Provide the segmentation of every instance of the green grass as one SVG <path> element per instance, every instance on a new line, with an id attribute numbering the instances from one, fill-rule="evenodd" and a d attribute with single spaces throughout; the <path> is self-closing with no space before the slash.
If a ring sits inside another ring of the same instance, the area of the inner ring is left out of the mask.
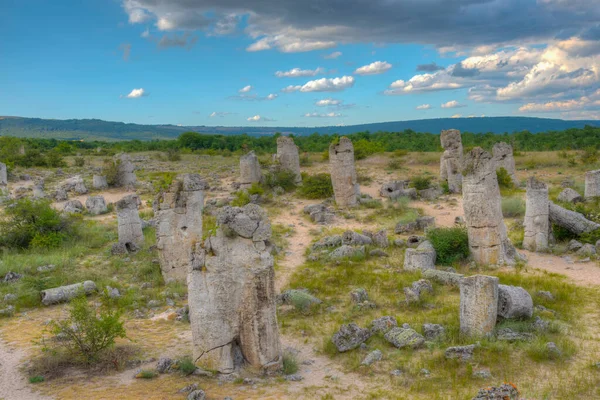
<path id="1" fill-rule="evenodd" d="M 45 379 L 43 376 L 37 375 L 29 378 L 29 383 L 33 384 L 40 383 L 45 381 Z"/>
<path id="2" fill-rule="evenodd" d="M 284 375 L 288 375 L 295 374 L 298 370 L 299 369 L 296 357 L 292 354 L 290 353 L 284 353 L 283 358 L 283 373 Z"/>
<path id="3" fill-rule="evenodd" d="M 181 358 L 177 360 L 177 366 L 180 372 L 184 375 L 191 375 L 197 368 L 191 356 L 188 355 Z"/>
<path id="4" fill-rule="evenodd" d="M 157 377 L 158 375 L 156 371 L 152 370 L 141 370 L 136 376 L 136 378 L 141 379 L 152 379 Z"/>
<path id="5" fill-rule="evenodd" d="M 514 197 L 502 198 L 501 204 L 502 208 L 503 216 L 506 218 L 524 217 L 525 213 L 525 201 L 520 197 Z"/>

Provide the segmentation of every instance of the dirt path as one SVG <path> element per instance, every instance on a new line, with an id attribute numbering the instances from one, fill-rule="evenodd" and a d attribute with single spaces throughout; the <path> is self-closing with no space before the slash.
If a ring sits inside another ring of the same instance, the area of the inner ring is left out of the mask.
<path id="1" fill-rule="evenodd" d="M 32 391 L 31 386 L 21 372 L 20 367 L 25 357 L 25 351 L 11 347 L 0 338 L 0 399 L 7 400 L 48 400 L 52 398 L 40 395 Z"/>

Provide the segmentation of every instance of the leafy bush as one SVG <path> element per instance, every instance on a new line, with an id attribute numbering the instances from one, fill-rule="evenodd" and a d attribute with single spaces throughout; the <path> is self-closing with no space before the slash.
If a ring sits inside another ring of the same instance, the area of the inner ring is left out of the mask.
<path id="1" fill-rule="evenodd" d="M 431 185 L 432 177 L 423 175 L 419 176 L 418 176 L 411 179 L 410 186 L 418 190 L 423 190 L 428 189 Z"/>
<path id="2" fill-rule="evenodd" d="M 469 255 L 468 237 L 466 228 L 462 227 L 452 227 L 448 228 L 437 228 L 428 230 L 427 235 L 428 240 L 432 243 L 437 255 L 437 263 L 446 265 L 466 259 Z"/>
<path id="3" fill-rule="evenodd" d="M 294 190 L 297 186 L 295 182 L 296 180 L 296 174 L 292 171 L 280 169 L 276 171 L 265 175 L 265 185 L 272 189 L 278 186 L 282 188 L 287 192 Z"/>
<path id="4" fill-rule="evenodd" d="M 307 199 L 324 199 L 333 196 L 333 189 L 330 175 L 325 173 L 321 173 L 314 175 L 309 175 L 303 174 L 303 183 L 298 191 L 300 196 Z"/>
<path id="5" fill-rule="evenodd" d="M 25 198 L 9 202 L 0 220 L 0 246 L 11 248 L 27 248 L 31 246 L 40 247 L 57 247 L 66 239 L 75 235 L 75 217 L 63 215 L 49 205 L 52 203 L 48 200 L 33 200 Z"/>
<path id="6" fill-rule="evenodd" d="M 377 153 L 384 151 L 384 146 L 380 143 L 376 142 L 372 142 L 368 140 L 364 139 L 359 139 L 353 143 L 355 160 L 360 160 L 366 158 L 371 155 Z"/>
<path id="7" fill-rule="evenodd" d="M 506 218 L 512 218 L 517 217 L 524 216 L 526 209 L 525 202 L 522 198 L 516 197 L 510 197 L 506 198 L 502 198 L 501 204 L 503 216 Z"/>
<path id="8" fill-rule="evenodd" d="M 118 176 L 118 169 L 120 160 L 115 161 L 109 158 L 105 159 L 102 171 L 106 178 L 108 186 L 113 186 L 117 184 Z"/>
<path id="9" fill-rule="evenodd" d="M 40 375 L 36 375 L 29 378 L 29 382 L 32 384 L 44 382 L 45 380 L 45 378 L 44 377 Z"/>
<path id="10" fill-rule="evenodd" d="M 167 152 L 167 159 L 170 161 L 180 161 L 181 159 L 181 155 L 179 149 L 168 149 Z"/>
<path id="11" fill-rule="evenodd" d="M 82 157 L 75 157 L 74 161 L 74 165 L 77 167 L 83 167 L 85 164 L 85 159 Z"/>
<path id="12" fill-rule="evenodd" d="M 136 376 L 136 378 L 141 379 L 152 379 L 158 376 L 158 374 L 156 371 L 152 370 L 144 369 L 146 370 L 141 370 Z"/>
<path id="13" fill-rule="evenodd" d="M 308 153 L 303 153 L 303 154 L 300 158 L 300 166 L 306 167 L 312 165 L 312 161 L 311 161 Z"/>
<path id="14" fill-rule="evenodd" d="M 191 375 L 197 368 L 191 356 L 185 356 L 177 361 L 177 366 L 180 372 L 184 375 Z"/>
<path id="15" fill-rule="evenodd" d="M 298 364 L 296 358 L 292 353 L 288 352 L 287 352 L 283 354 L 283 373 L 284 375 L 288 375 L 295 374 L 298 370 Z"/>
<path id="16" fill-rule="evenodd" d="M 261 185 L 257 183 L 253 183 L 249 189 L 247 189 L 248 194 L 251 195 L 262 195 L 264 194 L 264 190 L 261 186 Z"/>
<path id="17" fill-rule="evenodd" d="M 49 151 L 48 151 L 46 155 L 46 161 L 48 166 L 51 167 L 57 168 L 66 166 L 66 164 L 62 155 L 59 151 L 58 151 L 54 149 Z"/>
<path id="18" fill-rule="evenodd" d="M 513 186 L 512 178 L 508 172 L 505 168 L 501 167 L 496 171 L 499 187 L 504 188 L 512 188 Z"/>
<path id="19" fill-rule="evenodd" d="M 105 350 L 113 346 L 116 338 L 125 338 L 126 335 L 123 323 L 120 319 L 121 315 L 119 311 L 112 309 L 106 304 L 100 312 L 90 306 L 85 296 L 81 296 L 72 300 L 70 304 L 69 318 L 58 322 L 53 322 L 52 333 L 63 336 L 66 340 L 62 341 L 72 355 L 81 359 L 89 365 L 97 361 L 100 354 Z"/>
<path id="20" fill-rule="evenodd" d="M 393 158 L 395 159 L 392 159 L 388 162 L 387 167 L 388 169 L 395 170 L 399 169 L 402 167 L 402 163 L 401 160 L 397 159 Z"/>
<path id="21" fill-rule="evenodd" d="M 231 201 L 231 205 L 237 207 L 242 207 L 250 203 L 250 196 L 247 190 L 239 190 L 234 194 L 235 198 Z"/>
<path id="22" fill-rule="evenodd" d="M 597 162 L 598 160 L 598 152 L 596 148 L 594 147 L 586 147 L 580 156 L 580 162 L 585 165 L 593 164 Z"/>

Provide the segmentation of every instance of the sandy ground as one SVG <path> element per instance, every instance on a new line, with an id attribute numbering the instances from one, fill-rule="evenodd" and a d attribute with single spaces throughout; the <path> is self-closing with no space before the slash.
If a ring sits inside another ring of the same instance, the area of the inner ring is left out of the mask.
<path id="1" fill-rule="evenodd" d="M 45 400 L 50 398 L 36 393 L 32 390 L 31 386 L 20 370 L 20 366 L 25 360 L 26 353 L 19 349 L 10 347 L 0 338 L 0 399 L 9 400 Z"/>

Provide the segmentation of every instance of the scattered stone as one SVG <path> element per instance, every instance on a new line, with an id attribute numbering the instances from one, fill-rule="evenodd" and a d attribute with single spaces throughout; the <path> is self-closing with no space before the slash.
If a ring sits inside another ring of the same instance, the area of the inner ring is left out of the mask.
<path id="1" fill-rule="evenodd" d="M 118 243 L 125 246 L 128 251 L 133 251 L 143 244 L 144 239 L 141 221 L 138 210 L 138 203 L 139 197 L 136 195 L 128 195 L 116 202 L 118 226 Z"/>
<path id="2" fill-rule="evenodd" d="M 105 289 L 109 297 L 113 299 L 116 299 L 121 297 L 121 294 L 118 288 L 113 288 L 107 285 Z"/>
<path id="3" fill-rule="evenodd" d="M 373 242 L 374 245 L 381 248 L 385 248 L 389 247 L 389 241 L 386 230 L 381 230 L 375 233 L 374 233 L 372 238 Z"/>
<path id="4" fill-rule="evenodd" d="M 309 215 L 312 221 L 319 224 L 328 224 L 332 223 L 335 217 L 335 214 L 333 210 L 325 204 L 322 203 L 320 204 L 309 205 L 304 207 L 303 212 Z"/>
<path id="5" fill-rule="evenodd" d="M 381 360 L 383 356 L 382 352 L 380 350 L 376 349 L 368 354 L 367 355 L 360 364 L 363 365 L 368 366 L 376 362 Z"/>
<path id="6" fill-rule="evenodd" d="M 97 175 L 93 175 L 92 182 L 92 187 L 95 189 L 100 190 L 107 189 L 108 185 L 107 180 L 105 176 Z"/>
<path id="7" fill-rule="evenodd" d="M 423 200 L 434 200 L 440 197 L 443 193 L 443 192 L 441 188 L 437 186 L 433 187 L 432 187 L 425 189 L 416 191 L 418 192 L 418 196 Z"/>
<path id="8" fill-rule="evenodd" d="M 369 236 L 363 235 L 353 231 L 345 231 L 342 236 L 342 243 L 345 245 L 357 246 L 364 245 L 372 245 L 372 240 Z"/>
<path id="9" fill-rule="evenodd" d="M 20 280 L 23 276 L 23 274 L 21 274 L 11 271 L 10 271 L 6 273 L 3 279 L 3 282 L 6 283 L 11 283 Z"/>
<path id="10" fill-rule="evenodd" d="M 336 247 L 342 245 L 342 236 L 340 235 L 331 235 L 333 236 L 328 236 L 324 237 L 312 245 L 312 249 L 315 250 L 326 248 Z"/>
<path id="11" fill-rule="evenodd" d="M 0 317 L 10 317 L 14 315 L 15 313 L 15 307 L 12 305 L 10 305 L 3 309 L 0 309 Z"/>
<path id="12" fill-rule="evenodd" d="M 591 232 L 600 229 L 600 224 L 586 219 L 583 214 L 563 208 L 549 201 L 549 213 L 550 221 L 560 226 L 577 235 Z"/>
<path id="13" fill-rule="evenodd" d="M 295 382 L 303 381 L 304 377 L 298 374 L 293 374 L 284 376 L 285 381 Z"/>
<path id="14" fill-rule="evenodd" d="M 574 239 L 573 239 L 568 243 L 567 247 L 567 251 L 571 252 L 575 252 L 579 250 L 583 247 L 583 244 L 580 242 Z"/>
<path id="15" fill-rule="evenodd" d="M 478 371 L 474 371 L 472 375 L 474 378 L 483 379 L 488 379 L 492 378 L 491 372 L 488 370 L 476 370 Z"/>
<path id="16" fill-rule="evenodd" d="M 413 329 L 409 328 L 408 329 L 396 327 L 388 331 L 384 336 L 385 339 L 396 347 L 400 349 L 407 347 L 415 349 L 420 347 L 425 343 L 425 338 Z"/>
<path id="17" fill-rule="evenodd" d="M 55 270 L 56 266 L 52 264 L 48 264 L 50 265 L 46 265 L 37 267 L 37 271 L 40 272 L 47 272 Z"/>
<path id="18" fill-rule="evenodd" d="M 89 295 L 97 291 L 97 285 L 92 281 L 83 281 L 85 282 L 43 290 L 41 292 L 41 301 L 43 305 L 51 305 L 66 302 L 82 294 Z"/>
<path id="19" fill-rule="evenodd" d="M 596 248 L 594 245 L 590 244 L 585 244 L 575 253 L 579 256 L 587 257 L 591 256 L 596 255 Z"/>
<path id="20" fill-rule="evenodd" d="M 417 229 L 417 224 L 416 220 L 411 222 L 399 222 L 395 227 L 394 232 L 397 234 L 401 234 L 412 233 L 416 231 Z"/>
<path id="21" fill-rule="evenodd" d="M 121 153 L 114 156 L 113 161 L 117 168 L 116 186 L 123 187 L 131 190 L 136 187 L 137 179 L 135 173 L 135 167 L 131 160 L 130 156 L 125 153 Z"/>
<path id="22" fill-rule="evenodd" d="M 456 273 L 444 271 L 433 269 L 426 269 L 423 273 L 423 277 L 427 279 L 433 280 L 439 283 L 446 285 L 455 286 L 459 286 L 460 282 L 464 275 Z"/>
<path id="23" fill-rule="evenodd" d="M 552 293 L 548 291 L 543 291 L 541 290 L 536 293 L 537 297 L 538 296 L 546 299 L 552 301 L 556 300 L 555 299 Z"/>
<path id="24" fill-rule="evenodd" d="M 383 316 L 372 321 L 370 330 L 372 334 L 379 333 L 386 333 L 391 329 L 398 326 L 397 322 L 395 318 L 391 316 Z"/>
<path id="25" fill-rule="evenodd" d="M 173 367 L 174 362 L 171 358 L 165 357 L 160 357 L 158 361 L 156 367 L 157 372 L 161 374 L 169 373 L 170 372 L 172 367 Z"/>
<path id="26" fill-rule="evenodd" d="M 198 385 L 199 384 L 196 383 L 186 386 L 178 391 L 178 393 L 188 393 L 198 389 Z"/>
<path id="27" fill-rule="evenodd" d="M 388 253 L 380 249 L 373 249 L 369 251 L 369 256 L 374 257 L 389 257 Z"/>
<path id="28" fill-rule="evenodd" d="M 75 175 L 77 176 L 72 177 L 61 182 L 58 186 L 62 189 L 67 192 L 73 191 L 79 194 L 87 194 L 87 189 L 84 183 L 83 178 L 79 175 Z"/>
<path id="29" fill-rule="evenodd" d="M 402 375 L 402 371 L 398 369 L 397 369 L 390 371 L 390 375 L 397 377 Z"/>
<path id="30" fill-rule="evenodd" d="M 550 342 L 546 343 L 546 348 L 549 354 L 553 357 L 560 357 L 562 354 L 561 350 L 560 350 L 554 342 Z"/>
<path id="31" fill-rule="evenodd" d="M 533 313 L 533 301 L 530 294 L 526 290 L 520 287 L 499 284 L 498 287 L 498 316 L 508 319 L 528 319 L 532 317 Z"/>
<path id="32" fill-rule="evenodd" d="M 430 371 L 427 369 L 424 368 L 420 370 L 420 373 L 423 375 L 428 376 L 430 375 Z"/>
<path id="33" fill-rule="evenodd" d="M 5 295 L 3 299 L 5 301 L 3 302 L 9 303 L 13 302 L 17 300 L 17 296 L 15 294 L 9 293 Z"/>
<path id="34" fill-rule="evenodd" d="M 557 200 L 561 202 L 570 203 L 574 203 L 583 202 L 584 198 L 578 192 L 573 189 L 569 188 L 566 188 L 558 195 Z"/>
<path id="35" fill-rule="evenodd" d="M 481 275 L 476 275 L 462 278 L 460 282 L 460 332 L 468 336 L 484 336 L 492 333 L 496 323 L 498 306 L 498 285 L 499 279 L 496 277 Z"/>
<path id="36" fill-rule="evenodd" d="M 343 245 L 336 249 L 329 254 L 329 258 L 333 260 L 341 259 L 351 257 L 365 257 L 365 250 L 364 246 L 356 247 L 349 246 Z"/>
<path id="37" fill-rule="evenodd" d="M 107 212 L 108 210 L 105 200 L 103 196 L 89 196 L 86 200 L 86 208 L 89 213 L 93 215 L 97 215 L 102 214 Z"/>
<path id="38" fill-rule="evenodd" d="M 465 220 L 463 216 L 456 216 L 454 221 L 455 225 L 462 226 L 466 225 L 465 224 Z"/>
<path id="39" fill-rule="evenodd" d="M 456 346 L 450 347 L 445 350 L 445 358 L 450 359 L 458 359 L 462 361 L 467 361 L 472 359 L 474 351 L 477 346 L 474 344 L 469 345 L 461 346 Z"/>
<path id="40" fill-rule="evenodd" d="M 422 279 L 412 283 L 411 287 L 406 287 L 403 289 L 406 299 L 407 304 L 421 301 L 420 300 L 421 293 L 428 292 L 429 294 L 433 294 L 433 288 L 431 284 L 428 280 Z"/>
<path id="41" fill-rule="evenodd" d="M 345 352 L 357 348 L 362 343 L 369 339 L 372 334 L 369 329 L 361 328 L 354 323 L 349 323 L 351 324 L 342 325 L 339 331 L 334 334 L 332 338 L 332 341 L 339 352 Z"/>
<path id="42" fill-rule="evenodd" d="M 488 387 L 480 389 L 478 393 L 472 400 L 520 400 L 519 392 L 516 387 L 511 384 L 504 383 L 498 387 Z"/>
<path id="43" fill-rule="evenodd" d="M 322 301 L 304 290 L 291 289 L 287 290 L 278 296 L 278 300 L 285 304 L 292 305 L 299 309 L 305 309 L 310 307 L 313 305 L 321 304 Z"/>
<path id="44" fill-rule="evenodd" d="M 534 329 L 539 332 L 543 332 L 548 330 L 550 325 L 550 322 L 545 320 L 538 316 L 537 315 L 533 324 Z"/>
<path id="45" fill-rule="evenodd" d="M 524 232 L 523 247 L 527 250 L 540 252 L 548 250 L 549 234 L 551 227 L 549 220 L 549 212 L 548 189 L 546 184 L 537 180 L 534 176 L 527 180 L 526 205 L 526 211 L 524 221 Z"/>
<path id="46" fill-rule="evenodd" d="M 516 341 L 529 341 L 533 339 L 533 335 L 529 333 L 519 332 L 513 330 L 509 328 L 500 328 L 496 333 L 496 338 L 501 341 L 515 342 Z"/>
<path id="47" fill-rule="evenodd" d="M 405 247 L 406 245 L 406 241 L 402 239 L 395 239 L 394 242 L 393 242 L 396 247 Z"/>
<path id="48" fill-rule="evenodd" d="M 63 212 L 68 213 L 82 213 L 84 208 L 83 204 L 78 200 L 70 200 L 65 203 L 65 204 L 63 208 Z"/>
<path id="49" fill-rule="evenodd" d="M 442 130 L 440 137 L 441 145 L 444 151 L 440 161 L 440 179 L 447 182 L 450 192 L 455 193 L 459 193 L 461 189 L 462 179 L 461 168 L 463 156 L 463 149 L 460 131 L 453 129 L 449 130 Z"/>
<path id="50" fill-rule="evenodd" d="M 425 323 L 422 327 L 423 333 L 426 340 L 430 341 L 434 341 L 442 339 L 445 335 L 445 329 L 442 325 L 436 324 Z"/>
<path id="51" fill-rule="evenodd" d="M 204 391 L 200 389 L 198 389 L 193 391 L 187 396 L 187 400 L 204 400 L 206 399 L 206 395 Z"/>
<path id="52" fill-rule="evenodd" d="M 252 186 L 253 183 L 259 183 L 263 182 L 264 178 L 261 171 L 260 164 L 256 155 L 254 151 L 250 151 L 250 152 L 240 158 L 240 189 L 246 189 Z"/>
<path id="53" fill-rule="evenodd" d="M 351 140 L 346 137 L 341 137 L 337 143 L 332 143 L 329 148 L 329 162 L 331 179 L 334 192 L 335 201 L 339 207 L 351 207 L 357 204 L 360 191 L 357 181 L 357 176 L 354 163 L 354 149 Z"/>
<path id="54" fill-rule="evenodd" d="M 369 297 L 367 292 L 366 289 L 362 288 L 356 288 L 358 289 L 353 289 L 350 293 L 350 297 L 352 302 L 355 303 L 362 303 L 366 301 L 369 301 Z"/>
<path id="55" fill-rule="evenodd" d="M 68 196 L 67 191 L 62 188 L 58 188 L 55 192 L 54 195 L 54 199 L 59 202 L 65 201 L 68 200 Z"/>
<path id="56" fill-rule="evenodd" d="M 409 236 L 406 242 L 408 248 L 417 248 L 424 240 L 425 242 L 425 238 L 426 237 L 413 235 L 414 236 Z"/>
<path id="57" fill-rule="evenodd" d="M 435 250 L 429 241 L 423 241 L 416 249 L 410 248 L 406 249 L 404 261 L 404 269 L 408 271 L 434 269 L 435 267 L 436 254 Z"/>

